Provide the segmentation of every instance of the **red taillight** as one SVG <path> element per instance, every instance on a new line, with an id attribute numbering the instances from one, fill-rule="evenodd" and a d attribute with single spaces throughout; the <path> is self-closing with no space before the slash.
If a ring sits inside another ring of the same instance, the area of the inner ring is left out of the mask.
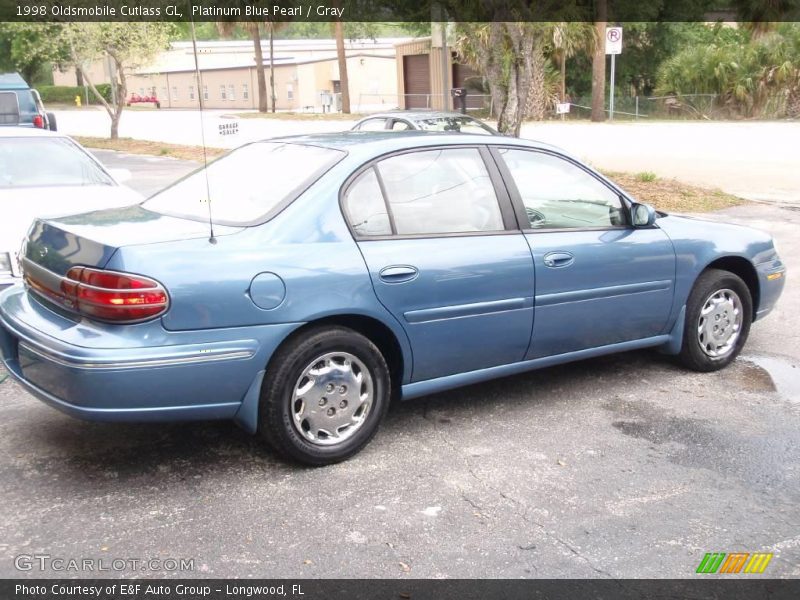
<path id="1" fill-rule="evenodd" d="M 78 312 L 82 314 L 104 320 L 122 322 L 139 321 L 157 316 L 165 311 L 169 300 L 165 290 L 158 282 L 148 278 L 132 274 L 104 271 L 83 267 L 73 267 L 68 272 L 60 287 L 65 296 L 73 298 Z"/>
<path id="2" fill-rule="evenodd" d="M 168 305 L 168 297 L 166 291 L 158 282 L 143 276 L 94 269 L 86 267 L 72 267 L 60 282 L 58 289 L 46 283 L 47 278 L 36 277 L 35 270 L 25 273 L 25 280 L 32 289 L 72 311 L 100 320 L 118 322 L 134 322 L 149 319 L 164 313 Z"/>
<path id="3" fill-rule="evenodd" d="M 39 128 L 44 128 L 44 120 L 42 116 L 37 114 L 37 115 L 33 117 L 33 123 L 34 127 Z"/>

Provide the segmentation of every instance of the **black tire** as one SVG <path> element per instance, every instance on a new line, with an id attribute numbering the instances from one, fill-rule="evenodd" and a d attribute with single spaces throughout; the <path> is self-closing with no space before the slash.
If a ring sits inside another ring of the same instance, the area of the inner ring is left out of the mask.
<path id="1" fill-rule="evenodd" d="M 261 393 L 259 416 L 259 434 L 281 455 L 310 466 L 322 466 L 343 461 L 360 451 L 374 436 L 388 408 L 391 394 L 391 383 L 389 371 L 385 360 L 379 349 L 368 339 L 354 330 L 338 326 L 326 326 L 306 331 L 287 342 L 276 352 L 267 371 Z M 368 369 L 373 385 L 373 396 L 372 403 L 363 421 L 350 437 L 333 445 L 320 445 L 309 440 L 300 433 L 294 423 L 292 403 L 295 386 L 308 365 L 324 354 L 346 352 L 357 358 Z"/>
<path id="2" fill-rule="evenodd" d="M 682 346 L 678 358 L 685 367 L 702 372 L 709 372 L 721 369 L 729 364 L 738 356 L 748 337 L 753 313 L 752 298 L 748 287 L 740 277 L 728 271 L 716 269 L 706 269 L 698 278 L 689 296 L 687 304 Z M 718 357 L 712 357 L 704 351 L 698 337 L 698 327 L 702 309 L 707 299 L 717 291 L 729 289 L 737 294 L 741 303 L 742 320 L 737 340 L 729 351 Z"/>
<path id="3" fill-rule="evenodd" d="M 57 130 L 57 122 L 55 114 L 52 112 L 47 112 L 48 126 L 50 131 L 56 132 Z"/>

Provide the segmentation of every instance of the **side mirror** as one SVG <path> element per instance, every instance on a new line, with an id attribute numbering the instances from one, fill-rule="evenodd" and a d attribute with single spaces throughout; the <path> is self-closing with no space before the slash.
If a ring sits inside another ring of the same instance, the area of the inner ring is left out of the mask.
<path id="1" fill-rule="evenodd" d="M 117 183 L 121 184 L 126 182 L 132 179 L 132 174 L 128 169 L 122 168 L 109 168 L 108 172 L 114 179 Z"/>
<path id="2" fill-rule="evenodd" d="M 631 211 L 631 222 L 634 227 L 650 227 L 655 223 L 656 217 L 656 212 L 649 204 L 632 204 Z"/>

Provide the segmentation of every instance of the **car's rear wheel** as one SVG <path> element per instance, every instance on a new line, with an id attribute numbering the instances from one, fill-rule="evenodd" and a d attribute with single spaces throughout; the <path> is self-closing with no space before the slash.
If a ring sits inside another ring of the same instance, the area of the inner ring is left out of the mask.
<path id="1" fill-rule="evenodd" d="M 708 269 L 699 276 L 687 302 L 686 316 L 683 341 L 679 358 L 685 366 L 694 370 L 705 372 L 718 370 L 726 366 L 736 358 L 747 340 L 752 319 L 752 298 L 748 288 L 741 278 L 731 272 L 715 269 Z"/>
<path id="2" fill-rule="evenodd" d="M 345 460 L 362 449 L 373 437 L 388 407 L 391 387 L 388 367 L 379 349 L 368 338 L 350 329 L 336 326 L 313 329 L 292 339 L 275 354 L 267 373 L 261 396 L 259 429 L 263 437 L 281 454 L 308 465 L 325 465 Z"/>

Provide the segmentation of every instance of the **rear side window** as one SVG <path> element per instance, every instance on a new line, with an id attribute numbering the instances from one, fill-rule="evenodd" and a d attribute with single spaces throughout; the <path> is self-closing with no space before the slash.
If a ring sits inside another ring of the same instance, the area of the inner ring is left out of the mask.
<path id="1" fill-rule="evenodd" d="M 348 189 L 344 204 L 347 217 L 354 232 L 360 236 L 390 235 L 422 235 L 501 231 L 505 228 L 495 190 L 479 150 L 472 148 L 450 148 L 411 152 L 384 159 L 358 177 Z"/>
<path id="2" fill-rule="evenodd" d="M 214 220 L 223 224 L 248 225 L 264 217 L 283 202 L 294 198 L 325 173 L 345 155 L 342 151 L 308 145 L 266 142 L 259 142 L 245 145 L 208 165 L 207 169 L 200 169 L 150 198 L 142 206 L 154 212 L 205 221 L 209 218 L 208 197 L 211 201 Z"/>

